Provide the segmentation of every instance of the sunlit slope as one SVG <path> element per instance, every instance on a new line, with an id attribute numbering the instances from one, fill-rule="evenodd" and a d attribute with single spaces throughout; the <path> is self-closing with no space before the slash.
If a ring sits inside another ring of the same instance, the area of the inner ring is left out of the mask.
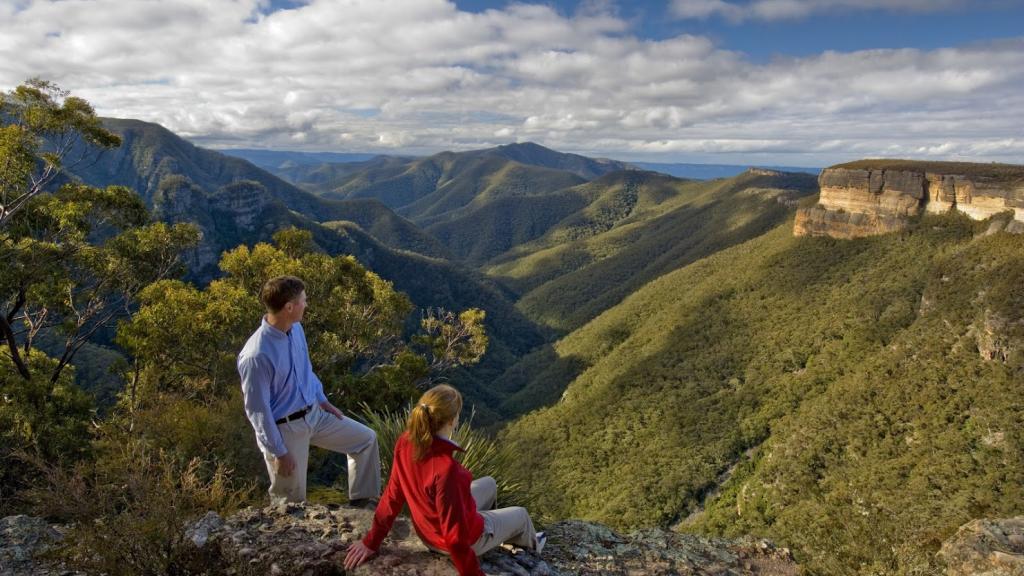
<path id="1" fill-rule="evenodd" d="M 333 214 L 338 219 L 332 222 L 324 222 L 328 225 L 340 221 L 348 221 L 358 225 L 377 240 L 390 247 L 405 250 L 432 257 L 451 259 L 451 254 L 443 244 L 408 220 L 398 215 L 375 199 L 359 199 L 339 202 Z"/>
<path id="2" fill-rule="evenodd" d="M 342 182 L 323 196 L 338 199 L 371 198 L 376 199 L 422 226 L 428 226 L 459 216 L 461 211 L 480 208 L 490 201 L 517 196 L 544 194 L 582 183 L 585 179 L 571 172 L 523 164 L 497 154 L 444 152 L 425 158 L 402 161 L 384 159 L 366 164 L 366 168 L 347 174 Z"/>
<path id="3" fill-rule="evenodd" d="M 573 330 L 657 277 L 727 247 L 762 234 L 792 214 L 796 201 L 817 191 L 814 176 L 799 174 L 749 172 L 731 179 L 708 182 L 686 181 L 655 173 L 634 171 L 610 174 L 580 187 L 596 197 L 585 209 L 571 215 L 533 242 L 525 243 L 496 258 L 485 268 L 486 272 L 522 295 L 517 307 L 536 321 L 563 331 Z"/>
<path id="4" fill-rule="evenodd" d="M 801 560 L 824 573 L 856 573 L 860 564 L 877 567 L 929 561 L 939 541 L 971 517 L 1018 514 L 1024 511 L 1024 437 L 1024 237 L 1004 234 L 975 238 L 987 225 L 953 215 L 925 217 L 905 233 L 851 241 L 793 237 L 791 220 L 764 235 L 659 278 L 555 344 L 544 366 L 550 371 L 581 370 L 557 404 L 525 416 L 509 426 L 502 435 L 522 456 L 519 465 L 543 513 L 553 517 L 583 517 L 622 527 L 675 524 L 691 513 L 730 465 L 742 464 L 700 526 L 716 532 L 764 534 L 796 548 Z M 559 397 L 544 373 L 529 381 L 521 393 Z"/>

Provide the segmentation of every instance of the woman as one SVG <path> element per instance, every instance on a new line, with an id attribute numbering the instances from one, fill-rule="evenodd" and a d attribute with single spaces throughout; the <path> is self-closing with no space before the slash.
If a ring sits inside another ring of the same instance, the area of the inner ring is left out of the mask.
<path id="1" fill-rule="evenodd" d="M 397 441 L 389 480 L 376 511 L 372 527 L 363 540 L 350 546 L 345 559 L 346 571 L 355 568 L 375 554 L 403 506 L 408 503 L 415 531 L 428 547 L 450 555 L 461 576 L 483 576 L 477 557 L 505 542 L 540 553 L 545 543 L 544 533 L 536 533 L 525 508 L 515 507 L 493 510 L 497 490 L 494 478 L 486 477 L 474 481 L 469 471 L 451 456 L 456 451 L 464 451 L 449 438 L 457 427 L 462 405 L 462 395 L 450 385 L 439 385 L 425 392 L 409 415 L 405 431 Z"/>

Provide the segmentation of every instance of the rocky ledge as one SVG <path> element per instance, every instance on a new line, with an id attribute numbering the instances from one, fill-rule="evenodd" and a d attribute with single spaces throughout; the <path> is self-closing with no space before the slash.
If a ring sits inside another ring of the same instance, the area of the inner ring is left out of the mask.
<path id="1" fill-rule="evenodd" d="M 549 540 L 542 557 L 521 549 L 499 548 L 482 557 L 482 567 L 488 575 L 540 576 L 579 575 L 635 575 L 794 576 L 800 573 L 789 552 L 760 539 L 722 540 L 653 529 L 622 535 L 600 525 L 579 521 L 561 521 L 548 527 Z M 225 519 L 212 512 L 184 529 L 188 538 L 204 558 L 210 574 L 327 576 L 345 574 L 342 564 L 348 545 L 363 535 L 372 521 L 372 512 L 344 507 L 293 504 L 259 509 L 249 507 Z M 357 575 L 455 576 L 456 572 L 446 556 L 429 551 L 415 535 L 407 518 L 399 517 L 378 555 L 353 572 Z M 40 520 L 21 516 L 4 519 L 0 529 L 0 572 L 6 576 L 43 576 L 75 574 L 42 564 L 32 556 L 59 542 L 61 533 Z"/>
<path id="2" fill-rule="evenodd" d="M 957 533 L 943 544 L 938 555 L 947 566 L 947 576 L 1024 576 L 1024 516 L 1001 520 L 979 519 L 962 526 Z"/>
<path id="3" fill-rule="evenodd" d="M 891 160 L 867 160 L 832 167 L 824 170 L 819 177 L 820 197 L 816 206 L 798 211 L 794 231 L 796 235 L 825 235 L 842 238 L 849 238 L 888 233 L 906 227 L 909 218 L 924 212 L 944 212 L 953 208 L 979 220 L 1005 212 L 1011 215 L 1003 229 L 1012 233 L 1024 233 L 1024 166 L 943 162 L 922 162 Z"/>
<path id="4" fill-rule="evenodd" d="M 761 539 L 722 540 L 649 528 L 625 536 L 598 524 L 580 521 L 561 521 L 548 527 L 549 539 L 542 558 L 524 550 L 499 548 L 482 557 L 485 573 L 496 576 L 588 575 L 794 576 L 801 573 L 788 550 Z M 372 520 L 372 512 L 350 508 L 315 505 L 286 505 L 260 509 L 247 508 L 225 519 L 212 512 L 184 528 L 188 540 L 206 561 L 204 574 L 329 576 L 345 574 L 341 563 L 349 544 L 362 536 Z M 947 576 L 1024 576 L 1024 516 L 1006 519 L 978 519 L 965 524 L 943 544 L 937 556 Z M 7 576 L 85 576 L 45 562 L 43 553 L 60 545 L 64 529 L 48 525 L 44 520 L 22 515 L 0 519 L 0 574 Z M 400 516 L 379 555 L 353 573 L 360 575 L 454 576 L 456 572 L 445 556 L 428 551 L 414 534 L 407 519 Z"/>

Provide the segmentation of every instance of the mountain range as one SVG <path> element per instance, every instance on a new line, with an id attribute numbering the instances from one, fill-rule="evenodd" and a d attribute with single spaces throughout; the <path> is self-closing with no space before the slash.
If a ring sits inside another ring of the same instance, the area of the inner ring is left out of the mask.
<path id="1" fill-rule="evenodd" d="M 757 534 L 789 546 L 813 574 L 934 574 L 937 545 L 972 517 L 1024 513 L 1021 393 L 1024 389 L 1024 235 L 1016 234 L 1017 188 L 991 193 L 983 164 L 938 177 L 930 166 L 866 163 L 815 174 L 757 169 L 717 180 L 689 180 L 615 161 L 564 154 L 530 143 L 412 158 L 307 159 L 251 154 L 268 168 L 196 146 L 151 123 L 108 119 L 125 143 L 73 177 L 95 185 L 122 184 L 135 188 L 162 220 L 196 222 L 204 232 L 203 246 L 189 258 L 194 282 L 209 281 L 220 250 L 264 240 L 285 225 L 309 229 L 322 250 L 353 255 L 422 307 L 483 308 L 492 345 L 483 363 L 452 378 L 476 408 L 477 424 L 488 426 L 517 451 L 539 514 L 547 520 L 580 517 L 624 528 L 659 526 L 724 535 Z M 898 227 L 872 227 L 870 222 L 890 222 L 892 205 L 900 208 Z"/>

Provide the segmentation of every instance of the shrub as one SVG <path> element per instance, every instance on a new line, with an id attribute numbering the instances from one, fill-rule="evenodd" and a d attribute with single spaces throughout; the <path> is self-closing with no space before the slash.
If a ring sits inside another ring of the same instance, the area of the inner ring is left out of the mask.
<path id="1" fill-rule="evenodd" d="M 111 437 L 101 440 L 97 458 L 69 468 L 38 460 L 33 461 L 43 482 L 23 494 L 37 514 L 73 524 L 64 545 L 55 552 L 71 568 L 94 574 L 114 576 L 148 574 L 170 575 L 206 573 L 212 551 L 198 551 L 186 538 L 184 526 L 212 509 L 223 515 L 236 509 L 252 497 L 252 485 L 235 486 L 230 480 L 230 471 L 219 465 L 211 465 L 198 458 L 183 463 L 166 451 L 157 449 L 140 440 Z"/>

